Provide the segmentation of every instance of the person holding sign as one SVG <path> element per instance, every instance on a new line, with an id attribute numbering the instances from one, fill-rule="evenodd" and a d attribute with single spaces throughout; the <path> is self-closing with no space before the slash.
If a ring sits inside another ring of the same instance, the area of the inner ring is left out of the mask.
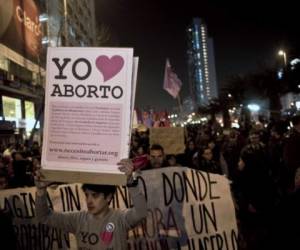
<path id="1" fill-rule="evenodd" d="M 82 188 L 85 194 L 88 211 L 61 213 L 55 212 L 50 209 L 47 203 L 47 186 L 50 184 L 42 180 L 42 174 L 37 170 L 36 179 L 36 186 L 37 190 L 36 197 L 36 214 L 38 221 L 54 227 L 60 228 L 66 232 L 72 233 L 76 236 L 78 249 L 87 249 L 91 250 L 96 249 L 107 249 L 122 250 L 127 249 L 127 243 L 126 239 L 128 230 L 133 227 L 147 215 L 147 211 L 145 198 L 139 190 L 137 183 L 132 177 L 133 167 L 131 161 L 127 159 L 123 159 L 118 163 L 120 171 L 126 174 L 128 182 L 129 192 L 133 202 L 134 207 L 121 211 L 110 208 L 109 205 L 113 197 L 116 190 L 116 186 L 108 185 L 83 184 Z"/>

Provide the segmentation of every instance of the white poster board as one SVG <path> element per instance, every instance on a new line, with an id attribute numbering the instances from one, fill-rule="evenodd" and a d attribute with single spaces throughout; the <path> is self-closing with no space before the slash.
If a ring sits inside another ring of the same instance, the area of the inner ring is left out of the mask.
<path id="1" fill-rule="evenodd" d="M 44 138 L 42 158 L 42 169 L 47 170 L 64 171 L 52 178 L 56 180 L 60 176 L 73 173 L 73 177 L 65 181 L 81 181 L 82 173 L 105 174 L 123 176 L 119 171 L 116 163 L 123 158 L 128 158 L 131 115 L 133 68 L 133 48 L 89 48 L 61 47 L 59 48 L 48 48 L 47 61 L 45 107 Z M 103 180 L 97 180 L 96 183 L 103 183 Z M 85 182 L 90 180 L 83 177 Z"/>

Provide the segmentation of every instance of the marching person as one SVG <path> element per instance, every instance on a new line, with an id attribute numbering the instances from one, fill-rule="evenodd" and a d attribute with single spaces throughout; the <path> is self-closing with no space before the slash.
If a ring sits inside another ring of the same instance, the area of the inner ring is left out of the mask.
<path id="1" fill-rule="evenodd" d="M 47 190 L 48 182 L 42 181 L 42 174 L 37 170 L 35 179 L 37 191 L 36 194 L 36 214 L 38 221 L 54 227 L 60 228 L 66 232 L 72 233 L 76 236 L 78 250 L 94 250 L 105 249 L 122 250 L 127 249 L 127 231 L 137 225 L 147 214 L 146 203 L 145 198 L 139 190 L 137 181 L 132 178 L 133 166 L 129 159 L 123 159 L 118 163 L 120 171 L 125 173 L 127 177 L 129 190 L 130 195 L 133 201 L 133 207 L 122 211 L 110 208 L 109 205 L 113 197 L 116 190 L 116 186 L 110 185 L 105 185 L 83 184 L 82 188 L 85 194 L 88 211 L 70 212 L 55 212 L 50 209 L 47 203 Z M 94 240 L 88 242 L 89 237 Z"/>

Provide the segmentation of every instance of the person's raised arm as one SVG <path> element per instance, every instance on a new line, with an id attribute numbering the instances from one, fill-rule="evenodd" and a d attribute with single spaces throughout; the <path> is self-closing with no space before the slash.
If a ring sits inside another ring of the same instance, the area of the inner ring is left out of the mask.
<path id="1" fill-rule="evenodd" d="M 133 174 L 133 170 L 134 168 L 132 163 L 130 159 L 123 159 L 117 164 L 120 165 L 119 169 L 120 171 L 125 173 L 127 177 L 127 187 L 129 188 L 129 192 L 133 202 L 133 208 L 127 209 L 125 212 L 125 222 L 129 228 L 133 227 L 139 222 L 147 216 L 147 208 L 146 201 L 144 196 L 141 192 L 138 185 L 137 179 L 134 178 Z"/>
<path id="2" fill-rule="evenodd" d="M 42 174 L 39 169 L 35 173 L 35 185 L 37 190 L 36 193 L 36 204 L 35 202 L 36 210 L 36 217 L 38 222 L 52 226 L 62 229 L 67 232 L 75 232 L 77 227 L 80 222 L 81 218 L 79 213 L 73 212 L 65 212 L 67 213 L 59 212 L 55 212 L 49 207 L 47 199 L 47 188 L 51 183 L 45 180 L 44 176 Z"/>

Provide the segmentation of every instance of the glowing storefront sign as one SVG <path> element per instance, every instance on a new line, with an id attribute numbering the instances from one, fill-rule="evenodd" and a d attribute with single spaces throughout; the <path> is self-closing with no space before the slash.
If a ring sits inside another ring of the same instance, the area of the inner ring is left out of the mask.
<path id="1" fill-rule="evenodd" d="M 39 20 L 39 11 L 37 6 L 33 0 L 0 0 L 0 10 L 1 24 L 0 26 L 5 25 L 0 28 L 0 43 L 8 47 L 21 55 L 27 59 L 34 61 L 36 61 L 38 56 L 40 52 L 42 33 L 42 26 Z"/>
<path id="2" fill-rule="evenodd" d="M 21 24 L 22 23 L 25 27 L 25 28 L 33 33 L 37 36 L 41 36 L 42 33 L 41 28 L 41 24 L 39 23 L 38 16 L 36 16 L 36 21 L 32 20 L 27 14 L 25 10 L 24 10 L 19 6 L 17 6 L 16 9 L 16 14 L 17 18 Z"/>

